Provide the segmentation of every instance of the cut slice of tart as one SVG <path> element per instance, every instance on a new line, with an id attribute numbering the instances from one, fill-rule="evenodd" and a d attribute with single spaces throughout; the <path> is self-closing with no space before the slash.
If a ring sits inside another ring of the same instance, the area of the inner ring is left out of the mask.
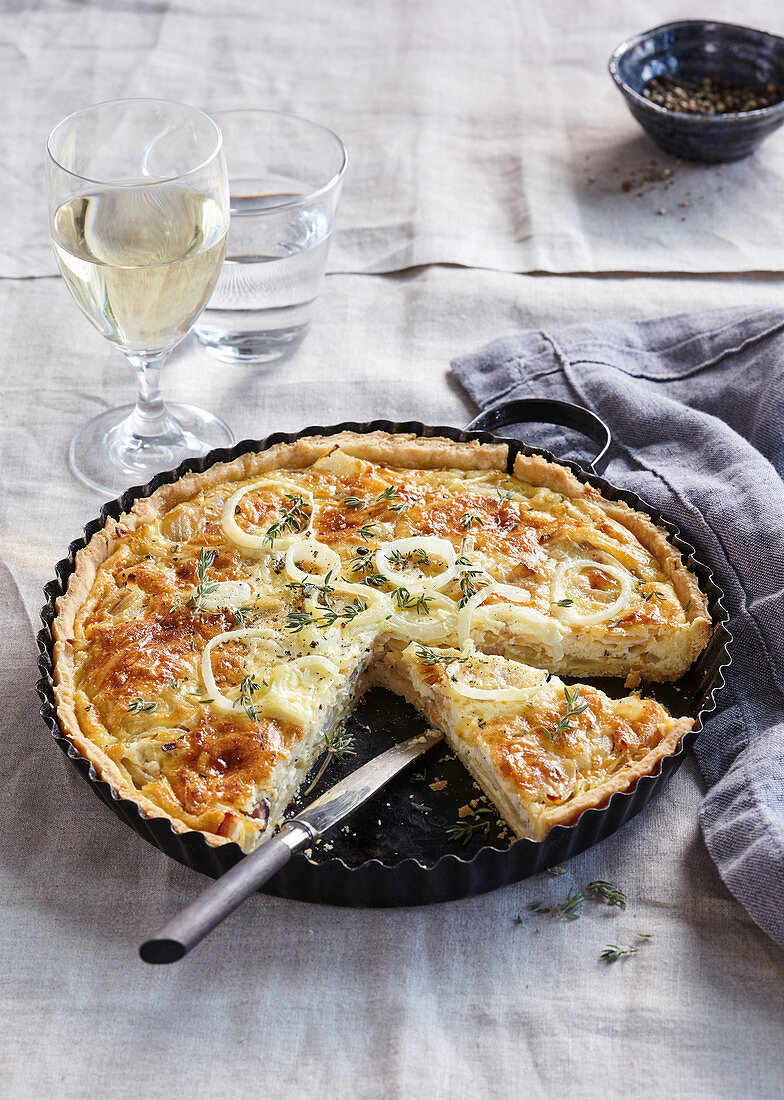
<path id="1" fill-rule="evenodd" d="M 639 777 L 655 772 L 661 759 L 675 750 L 683 734 L 693 727 L 693 718 L 674 719 L 658 702 L 634 694 L 615 700 L 592 686 L 568 684 L 542 670 L 467 647 L 463 650 L 427 647 L 414 643 L 393 661 L 387 661 L 377 673 L 379 681 L 401 693 L 444 733 L 448 742 L 518 837 L 540 840 L 554 824 L 571 825 L 586 808 L 603 806 L 615 791 L 630 791 Z"/>

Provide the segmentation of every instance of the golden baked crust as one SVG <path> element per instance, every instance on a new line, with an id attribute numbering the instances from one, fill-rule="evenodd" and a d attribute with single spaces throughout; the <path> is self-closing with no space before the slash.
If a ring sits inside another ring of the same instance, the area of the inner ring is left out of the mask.
<path id="1" fill-rule="evenodd" d="M 63 732 L 119 794 L 135 800 L 146 815 L 169 817 L 176 830 L 200 829 L 213 844 L 235 839 L 247 849 L 275 827 L 328 735 L 370 683 L 382 681 L 403 691 L 436 723 L 412 685 L 411 643 L 504 666 L 503 676 L 530 674 L 530 666 L 565 675 L 643 675 L 650 680 L 676 679 L 706 645 L 711 629 L 705 596 L 661 528 L 625 504 L 610 502 L 563 467 L 537 456 L 516 458 L 514 478 L 507 475 L 507 446 L 374 433 L 337 435 L 304 438 L 189 475 L 136 502 L 128 514 L 107 524 L 79 554 L 54 624 L 55 690 Z M 689 726 L 659 715 L 649 748 L 622 763 L 609 756 L 600 776 L 539 813 L 511 809 L 501 736 L 514 737 L 516 717 L 508 712 L 497 731 L 496 750 L 478 749 L 455 717 L 442 720 L 454 742 L 463 737 L 462 757 L 519 831 L 538 836 L 649 772 Z M 615 712 L 597 704 L 606 724 Z"/>

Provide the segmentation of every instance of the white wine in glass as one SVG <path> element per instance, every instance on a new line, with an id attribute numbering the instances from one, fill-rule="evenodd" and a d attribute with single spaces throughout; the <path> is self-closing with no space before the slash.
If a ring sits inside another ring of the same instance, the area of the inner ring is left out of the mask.
<path id="1" fill-rule="evenodd" d="M 136 405 L 109 411 L 89 422 L 71 442 L 70 463 L 79 477 L 97 490 L 114 493 L 191 457 L 234 442 L 230 430 L 216 416 L 192 406 L 164 405 L 160 391 L 160 369 L 165 356 L 188 332 L 210 296 L 222 263 L 228 227 L 228 190 L 219 130 L 213 121 L 193 107 L 157 100 L 129 100 L 97 105 L 69 117 L 57 126 L 50 137 L 48 167 L 50 230 L 56 258 L 65 281 L 79 307 L 103 336 L 120 347 L 138 373 L 139 391 Z"/>

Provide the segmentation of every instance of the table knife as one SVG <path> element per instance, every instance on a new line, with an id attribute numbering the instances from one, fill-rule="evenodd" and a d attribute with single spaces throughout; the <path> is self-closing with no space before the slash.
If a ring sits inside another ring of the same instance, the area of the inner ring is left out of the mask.
<path id="1" fill-rule="evenodd" d="M 317 799 L 298 815 L 285 821 L 274 837 L 264 842 L 223 875 L 200 896 L 162 927 L 156 935 L 143 943 L 139 950 L 142 959 L 148 963 L 159 964 L 178 961 L 249 896 L 286 864 L 294 853 L 309 847 L 328 830 L 343 820 L 410 763 L 441 740 L 442 734 L 433 729 L 394 746 L 360 767 Z"/>

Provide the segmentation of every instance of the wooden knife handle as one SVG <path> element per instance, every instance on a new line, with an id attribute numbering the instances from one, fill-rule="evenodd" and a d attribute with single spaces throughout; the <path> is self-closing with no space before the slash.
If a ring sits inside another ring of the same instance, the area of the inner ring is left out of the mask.
<path id="1" fill-rule="evenodd" d="M 143 943 L 139 950 L 141 958 L 148 963 L 161 964 L 178 961 L 246 899 L 286 864 L 294 852 L 312 842 L 313 834 L 306 826 L 294 820 L 285 824 L 278 834 L 255 850 L 223 875 L 189 905 L 163 926 L 156 935 Z"/>

